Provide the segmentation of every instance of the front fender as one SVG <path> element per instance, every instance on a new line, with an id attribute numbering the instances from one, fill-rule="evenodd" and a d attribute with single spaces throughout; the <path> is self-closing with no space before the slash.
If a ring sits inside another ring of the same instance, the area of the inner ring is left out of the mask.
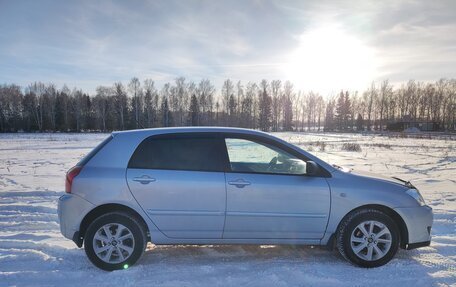
<path id="1" fill-rule="evenodd" d="M 331 206 L 330 217 L 327 228 L 326 233 L 330 235 L 336 232 L 339 224 L 346 215 L 353 210 L 362 206 L 373 205 L 383 206 L 393 210 L 400 208 L 413 208 L 419 206 L 415 200 L 404 192 L 408 189 L 408 187 L 381 179 L 366 177 L 340 171 L 337 171 L 332 174 L 332 177 L 327 179 L 329 185 L 331 190 Z"/>

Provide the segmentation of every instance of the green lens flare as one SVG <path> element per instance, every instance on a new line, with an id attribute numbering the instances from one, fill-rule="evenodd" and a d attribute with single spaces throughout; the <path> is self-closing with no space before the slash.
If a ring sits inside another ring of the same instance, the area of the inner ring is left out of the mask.
<path id="1" fill-rule="evenodd" d="M 124 264 L 123 268 L 126 269 L 130 266 L 128 264 Z"/>

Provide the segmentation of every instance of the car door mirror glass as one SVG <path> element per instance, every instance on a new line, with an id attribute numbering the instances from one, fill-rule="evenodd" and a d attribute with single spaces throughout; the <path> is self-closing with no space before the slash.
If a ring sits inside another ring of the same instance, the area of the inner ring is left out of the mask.
<path id="1" fill-rule="evenodd" d="M 318 173 L 318 169 L 319 169 L 318 165 L 313 161 L 307 161 L 306 164 L 306 175 L 311 175 L 309 176 L 316 175 Z"/>

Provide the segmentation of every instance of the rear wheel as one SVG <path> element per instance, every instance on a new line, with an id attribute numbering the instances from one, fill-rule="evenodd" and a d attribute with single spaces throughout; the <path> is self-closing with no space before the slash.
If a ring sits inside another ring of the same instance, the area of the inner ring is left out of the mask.
<path id="1" fill-rule="evenodd" d="M 120 269 L 127 268 L 135 263 L 142 255 L 145 249 L 147 242 L 145 229 L 138 219 L 125 212 L 112 212 L 103 215 L 94 220 L 88 227 L 84 240 L 84 246 L 87 256 L 94 265 L 104 270 L 110 271 Z"/>
<path id="2" fill-rule="evenodd" d="M 344 219 L 339 228 L 337 235 L 337 247 L 342 256 L 353 264 L 363 267 L 376 267 L 381 266 L 389 262 L 397 252 L 399 244 L 399 231 L 397 226 L 393 220 L 386 214 L 376 209 L 361 209 L 350 214 Z"/>

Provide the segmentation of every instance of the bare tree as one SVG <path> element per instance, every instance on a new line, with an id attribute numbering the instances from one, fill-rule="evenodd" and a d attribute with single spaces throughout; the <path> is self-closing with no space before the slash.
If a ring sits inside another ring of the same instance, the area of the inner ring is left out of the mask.
<path id="1" fill-rule="evenodd" d="M 45 111 L 49 120 L 51 130 L 55 131 L 57 126 L 56 123 L 56 118 L 57 112 L 56 108 L 57 96 L 57 92 L 56 88 L 54 84 L 51 83 L 46 86 L 45 87 L 45 91 L 43 97 L 43 101 L 45 105 L 43 108 Z"/>
<path id="2" fill-rule="evenodd" d="M 109 108 L 109 99 L 112 93 L 112 89 L 109 87 L 99 86 L 96 90 L 96 95 L 93 102 L 94 107 L 96 116 L 101 122 L 101 130 L 103 131 L 107 131 L 106 126 L 107 116 Z"/>
<path id="3" fill-rule="evenodd" d="M 151 79 L 146 79 L 144 82 L 144 110 L 146 121 L 146 126 L 149 127 L 154 127 L 157 120 L 158 106 L 158 95 L 157 90 L 156 90 L 154 81 Z"/>
<path id="4" fill-rule="evenodd" d="M 124 130 L 126 125 L 125 124 L 125 117 L 127 112 L 128 102 L 128 101 L 125 89 L 121 82 L 118 82 L 114 84 L 114 99 L 116 110 L 118 114 L 119 129 Z"/>
<path id="5" fill-rule="evenodd" d="M 0 85 L 0 132 L 17 131 L 21 125 L 21 113 L 23 109 L 23 95 L 19 86 L 12 84 L 10 85 Z"/>
<path id="6" fill-rule="evenodd" d="M 248 84 L 247 82 L 246 92 L 245 96 L 241 104 L 242 116 L 243 127 L 250 128 L 254 128 L 255 126 L 255 99 L 257 92 L 258 88 L 256 84 L 254 83 L 249 82 Z"/>
<path id="7" fill-rule="evenodd" d="M 316 102 L 316 114 L 318 121 L 318 130 L 319 132 L 321 128 L 321 124 L 325 108 L 325 103 L 323 98 L 321 95 L 317 95 Z"/>
<path id="8" fill-rule="evenodd" d="M 283 122 L 282 126 L 284 131 L 292 131 L 293 129 L 293 99 L 294 95 L 293 86 L 288 80 L 284 85 L 283 96 L 281 102 L 282 102 L 283 118 Z"/>
<path id="9" fill-rule="evenodd" d="M 250 82 L 244 87 L 239 80 L 235 87 L 230 80 L 224 81 L 219 95 L 210 80 L 203 80 L 196 84 L 181 77 L 171 83 L 165 83 L 159 93 L 152 79 L 145 80 L 141 86 L 138 78 L 133 78 L 128 85 L 129 98 L 121 82 L 115 83 L 112 88 L 100 86 L 92 97 L 75 87 L 72 92 L 65 86 L 59 91 L 53 84 L 33 83 L 26 87 L 23 94 L 21 87 L 14 85 L 0 85 L 0 132 L 13 131 L 78 131 L 127 129 L 144 126 L 151 127 L 195 124 L 200 125 L 226 125 L 277 131 L 303 130 L 320 131 L 323 125 L 325 131 L 334 130 L 335 116 L 338 121 L 338 130 L 353 130 L 355 117 L 357 130 L 376 128 L 380 130 L 399 121 L 426 121 L 432 123 L 434 129 L 455 130 L 456 88 L 456 79 L 441 79 L 433 83 L 420 82 L 411 80 L 398 87 L 393 87 L 387 79 L 377 86 L 374 82 L 359 98 L 357 92 L 342 92 L 337 101 L 337 108 L 333 97 L 326 99 L 318 93 L 310 92 L 294 91 L 292 83 L 275 80 L 269 83 L 265 79 L 258 84 Z"/>
<path id="10" fill-rule="evenodd" d="M 282 98 L 281 91 L 281 81 L 279 80 L 273 80 L 271 83 L 272 108 L 272 130 L 274 131 L 278 131 L 279 129 L 279 123 L 281 111 L 281 96 Z"/>
<path id="11" fill-rule="evenodd" d="M 43 131 L 43 127 L 44 107 L 44 94 L 46 90 L 46 88 L 44 84 L 40 82 L 34 82 L 33 84 L 29 85 L 27 89 L 27 93 L 32 94 L 35 99 L 36 100 L 29 102 L 32 106 L 30 107 L 33 113 L 33 115 L 39 131 Z"/>
<path id="12" fill-rule="evenodd" d="M 215 91 L 215 88 L 208 79 L 203 79 L 205 80 L 201 80 L 198 86 L 197 92 L 201 110 L 202 117 L 201 118 L 201 123 L 204 125 L 211 125 L 212 123 L 213 104 Z"/>
<path id="13" fill-rule="evenodd" d="M 242 84 L 241 81 L 238 81 L 236 87 L 237 93 L 236 108 L 237 106 L 236 113 L 235 117 L 236 115 L 235 125 L 239 126 L 241 122 L 240 121 L 241 107 L 241 103 L 244 97 L 244 89 Z"/>
<path id="14" fill-rule="evenodd" d="M 72 96 L 72 110 L 74 115 L 75 121 L 75 129 L 78 133 L 79 132 L 84 128 L 84 118 L 85 102 L 84 95 L 82 91 L 77 89 L 73 89 L 71 96 Z"/>
<path id="15" fill-rule="evenodd" d="M 176 79 L 176 89 L 178 101 L 177 102 L 177 109 L 178 110 L 174 111 L 179 113 L 180 123 L 181 126 L 185 125 L 185 114 L 184 110 L 189 104 L 189 99 L 188 86 L 185 82 L 185 78 L 184 77 L 180 77 Z"/>
<path id="16" fill-rule="evenodd" d="M 134 112 L 134 117 L 136 128 L 138 128 L 141 126 L 140 121 L 141 108 L 142 104 L 141 103 L 141 99 L 140 82 L 138 78 L 134 77 L 133 77 L 128 85 L 128 87 L 132 95 L 132 100 Z"/>
<path id="17" fill-rule="evenodd" d="M 388 80 L 386 80 L 382 82 L 379 93 L 379 97 L 377 99 L 378 103 L 377 105 L 379 109 L 379 129 L 383 131 L 384 121 L 383 123 L 385 111 L 387 109 L 388 101 L 388 100 L 393 92 L 393 87 L 389 84 Z"/>
<path id="18" fill-rule="evenodd" d="M 230 120 L 229 105 L 230 95 L 231 97 L 234 93 L 234 86 L 231 80 L 229 79 L 228 79 L 224 81 L 221 92 L 222 100 L 222 106 L 224 113 L 225 111 L 226 117 L 225 124 L 229 124 Z"/>
<path id="19" fill-rule="evenodd" d="M 369 89 L 363 94 L 363 98 L 366 103 L 367 111 L 367 128 L 370 132 L 372 125 L 372 119 L 373 119 L 372 115 L 373 115 L 375 99 L 377 98 L 378 94 L 376 87 L 374 82 L 372 82 L 370 89 Z"/>
<path id="20" fill-rule="evenodd" d="M 271 98 L 269 95 L 269 85 L 267 81 L 266 80 L 262 80 L 260 84 L 259 103 L 258 102 L 259 110 L 259 128 L 263 131 L 269 131 L 269 130 L 271 126 L 271 113 L 272 115 L 271 106 Z"/>

